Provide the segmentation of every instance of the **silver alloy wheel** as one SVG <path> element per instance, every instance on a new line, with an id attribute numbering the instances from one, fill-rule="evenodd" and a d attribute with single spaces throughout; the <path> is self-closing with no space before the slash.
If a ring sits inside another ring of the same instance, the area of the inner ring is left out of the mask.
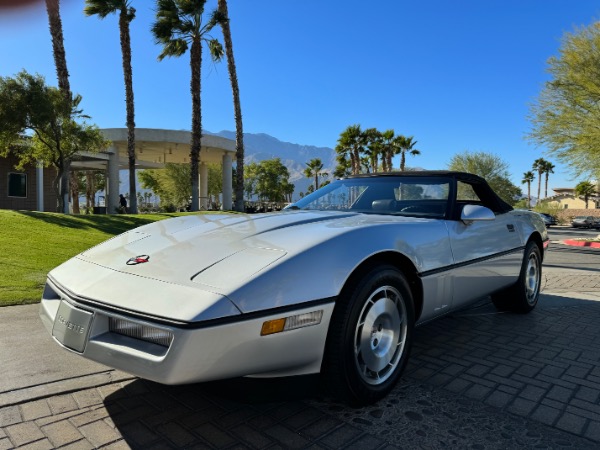
<path id="1" fill-rule="evenodd" d="M 394 286 L 382 286 L 375 290 L 369 297 L 362 308 L 355 331 L 355 362 L 362 380 L 371 385 L 378 385 L 386 381 L 394 372 L 399 363 L 404 350 L 407 332 L 406 307 L 401 294 Z"/>
<path id="2" fill-rule="evenodd" d="M 536 253 L 532 252 L 529 256 L 526 269 L 525 276 L 525 280 L 526 295 L 527 301 L 531 306 L 535 303 L 538 293 L 540 286 L 540 279 L 541 277 L 539 264 L 539 260 Z"/>

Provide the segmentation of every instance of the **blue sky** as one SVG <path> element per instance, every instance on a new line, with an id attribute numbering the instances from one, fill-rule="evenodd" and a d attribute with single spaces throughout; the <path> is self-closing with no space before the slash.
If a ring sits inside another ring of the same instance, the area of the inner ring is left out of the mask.
<path id="1" fill-rule="evenodd" d="M 246 132 L 269 134 L 283 141 L 309 145 L 334 147 L 341 131 L 353 123 L 414 136 L 422 155 L 408 160 L 406 164 L 431 169 L 445 169 L 452 155 L 466 150 L 493 152 L 509 162 L 513 183 L 518 184 L 535 159 L 547 155 L 523 139 L 529 129 L 529 104 L 535 100 L 547 76 L 546 60 L 557 53 L 563 34 L 589 24 L 599 17 L 600 5 L 596 0 L 432 0 L 410 1 L 384 0 L 374 3 L 378 8 L 365 8 L 368 2 L 353 0 L 229 0 L 229 8 Z M 72 90 L 83 95 L 83 108 L 100 128 L 125 126 L 125 106 L 117 16 L 102 20 L 83 16 L 83 0 L 61 0 L 66 53 Z M 159 47 L 155 45 L 149 29 L 154 18 L 153 0 L 131 0 L 138 13 L 132 24 L 133 74 L 137 126 L 189 130 L 191 123 L 189 56 L 157 62 Z M 22 69 L 43 74 L 50 84 L 57 85 L 45 8 L 42 0 L 36 7 L 0 11 L 0 76 L 12 76 Z M 202 76 L 202 103 L 203 129 L 215 132 L 234 129 L 232 102 L 226 64 L 205 63 Z M 577 183 L 567 169 L 553 161 L 558 167 L 550 178 L 550 187 L 572 186 Z M 207 10 L 216 6 L 216 0 L 209 0 Z"/>

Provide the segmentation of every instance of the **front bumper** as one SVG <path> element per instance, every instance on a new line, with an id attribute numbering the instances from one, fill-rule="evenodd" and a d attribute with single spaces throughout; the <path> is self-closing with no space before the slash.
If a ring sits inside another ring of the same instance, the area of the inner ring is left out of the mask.
<path id="1" fill-rule="evenodd" d="M 58 286 L 49 281 L 40 306 L 40 318 L 57 344 L 84 357 L 140 377 L 165 384 L 182 384 L 244 376 L 260 377 L 299 375 L 320 372 L 329 322 L 334 306 L 334 301 L 298 305 L 298 309 L 282 311 L 273 310 L 261 315 L 239 316 L 234 319 L 203 323 L 173 324 L 146 317 L 141 317 L 82 302 L 70 297 Z M 113 332 L 109 326 L 110 318 L 123 320 L 171 333 L 172 339 L 167 347 Z M 261 337 L 261 327 L 265 321 L 323 309 L 323 316 L 319 324 Z M 58 309 L 72 311 L 88 322 L 77 324 L 77 319 L 65 319 Z M 79 333 L 85 335 L 76 337 L 79 343 L 75 345 L 63 336 L 69 333 Z"/>

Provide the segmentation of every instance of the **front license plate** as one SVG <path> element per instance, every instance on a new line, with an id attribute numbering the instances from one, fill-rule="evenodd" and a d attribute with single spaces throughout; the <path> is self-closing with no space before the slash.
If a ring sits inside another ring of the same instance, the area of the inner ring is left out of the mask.
<path id="1" fill-rule="evenodd" d="M 93 316 L 94 314 L 74 307 L 66 301 L 61 301 L 54 323 L 52 334 L 61 344 L 78 352 L 83 352 L 87 339 Z"/>

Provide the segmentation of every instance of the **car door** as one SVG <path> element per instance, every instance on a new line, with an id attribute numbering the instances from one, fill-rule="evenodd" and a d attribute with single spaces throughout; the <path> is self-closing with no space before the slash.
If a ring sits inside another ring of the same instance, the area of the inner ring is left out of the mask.
<path id="1" fill-rule="evenodd" d="M 454 259 L 453 276 L 453 308 L 459 308 L 472 301 L 483 297 L 515 282 L 519 274 L 523 252 L 523 242 L 515 222 L 515 216 L 510 212 L 496 213 L 492 220 L 470 221 L 460 221 L 460 212 L 465 205 L 471 204 L 489 206 L 475 191 L 469 183 L 458 181 L 457 184 L 454 220 L 447 221 L 450 243 Z"/>

